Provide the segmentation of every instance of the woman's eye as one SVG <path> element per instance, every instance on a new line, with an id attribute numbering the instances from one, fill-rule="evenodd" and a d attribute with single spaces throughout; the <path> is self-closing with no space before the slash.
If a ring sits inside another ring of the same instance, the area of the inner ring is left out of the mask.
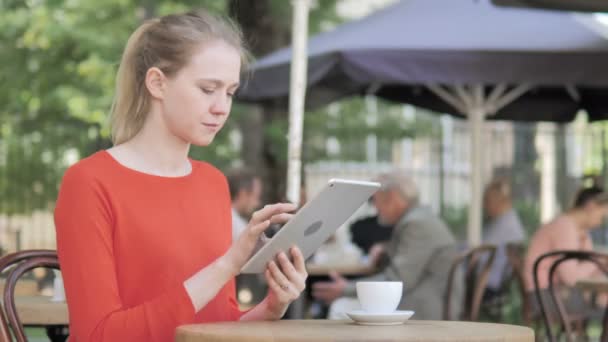
<path id="1" fill-rule="evenodd" d="M 210 95 L 214 93 L 214 89 L 201 88 L 202 91 L 206 94 Z"/>
<path id="2" fill-rule="evenodd" d="M 227 96 L 231 98 L 234 97 L 235 94 L 233 93 L 227 93 Z"/>

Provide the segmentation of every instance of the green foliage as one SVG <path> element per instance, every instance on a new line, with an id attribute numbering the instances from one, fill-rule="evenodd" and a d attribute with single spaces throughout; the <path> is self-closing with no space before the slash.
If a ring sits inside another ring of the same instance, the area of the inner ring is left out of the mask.
<path id="1" fill-rule="evenodd" d="M 438 135 L 438 130 L 432 115 L 423 110 L 416 110 L 413 118 L 406 118 L 403 112 L 403 106 L 379 99 L 377 101 L 377 114 L 375 119 L 370 120 L 371 110 L 366 106 L 364 98 L 354 97 L 337 102 L 331 107 L 326 107 L 306 114 L 304 125 L 304 140 L 303 153 L 305 162 L 310 162 L 335 158 L 343 160 L 364 161 L 366 157 L 366 137 L 372 135 L 377 136 L 379 154 L 382 160 L 391 160 L 391 149 L 393 143 L 402 139 L 415 136 Z M 326 142 L 329 137 L 335 138 L 340 144 L 342 148 L 339 154 L 332 156 L 327 153 Z"/>
<path id="2" fill-rule="evenodd" d="M 441 213 L 441 217 L 452 232 L 457 240 L 465 240 L 467 235 L 468 217 L 468 207 L 465 206 L 461 207 L 446 206 Z"/>
<path id="3" fill-rule="evenodd" d="M 161 15 L 201 7 L 226 15 L 228 0 L 106 0 L 102 1 L 80 0 L 0 0 L 0 127 L 0 213 L 22 213 L 51 206 L 56 197 L 58 185 L 65 168 L 78 159 L 110 146 L 108 116 L 114 90 L 115 75 L 123 48 L 130 34 L 141 22 L 146 14 L 155 13 Z M 333 117 L 326 109 L 307 113 L 305 123 L 305 162 L 328 158 L 325 146 L 328 137 L 335 137 L 343 146 L 350 146 L 340 157 L 352 160 L 363 160 L 365 150 L 363 137 L 373 133 L 379 136 L 379 146 L 390 146 L 393 140 L 416 134 L 433 134 L 433 128 L 429 121 L 417 115 L 415 121 L 403 120 L 399 106 L 379 102 L 379 119 L 376 126 L 366 124 L 366 112 L 363 99 L 343 100 L 341 115 Z M 239 120 L 248 113 L 250 107 L 235 104 L 231 117 L 224 129 L 210 148 L 192 148 L 192 158 L 206 160 L 221 168 L 227 167 L 239 158 L 240 151 L 231 141 L 232 131 L 240 129 Z M 288 124 L 285 117 L 278 116 L 263 129 L 272 153 L 280 165 L 286 162 Z M 322 0 L 311 9 L 309 30 L 314 33 L 341 22 L 335 11 L 337 0 Z M 288 34 L 291 27 L 291 6 L 289 1 L 271 0 L 271 13 L 283 32 L 276 34 Z"/>
<path id="4" fill-rule="evenodd" d="M 98 1 L 80 0 L 0 0 L 0 104 L 0 192 L 3 198 L 0 213 L 26 212 L 51 205 L 56 197 L 57 188 L 64 170 L 73 161 L 109 146 L 108 114 L 113 95 L 115 74 L 122 51 L 129 35 L 142 21 L 145 11 L 142 5 L 162 15 L 201 6 L 215 12 L 224 13 L 226 1 L 220 0 L 195 1 L 191 0 L 157 1 L 111 0 Z M 223 161 L 236 157 L 227 144 L 227 134 L 219 137 L 214 149 L 208 149 L 203 153 L 197 150 L 193 151 L 193 156 Z"/>
<path id="5" fill-rule="evenodd" d="M 517 201 L 514 203 L 514 207 L 520 218 L 522 224 L 529 239 L 540 226 L 540 207 L 538 202 L 528 201 Z"/>

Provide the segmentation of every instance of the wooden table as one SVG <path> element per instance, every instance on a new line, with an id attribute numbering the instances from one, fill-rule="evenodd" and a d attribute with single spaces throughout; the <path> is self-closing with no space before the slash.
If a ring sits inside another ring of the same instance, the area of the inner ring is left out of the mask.
<path id="1" fill-rule="evenodd" d="M 579 280 L 576 285 L 580 289 L 589 291 L 598 292 L 608 292 L 608 278 L 591 278 L 587 279 Z"/>
<path id="2" fill-rule="evenodd" d="M 24 295 L 25 296 L 33 296 L 39 294 L 38 286 L 37 282 L 32 279 L 20 279 L 17 283 L 15 289 L 15 295 L 18 296 Z M 0 279 L 0 293 L 3 293 L 6 283 L 6 279 Z"/>
<path id="3" fill-rule="evenodd" d="M 283 320 L 272 322 L 263 321 L 255 322 L 230 322 L 181 326 L 176 329 L 176 342 L 239 342 L 243 341 L 254 342 L 326 342 L 345 341 L 354 342 L 363 341 L 370 342 L 445 341 L 469 341 L 534 342 L 534 331 L 527 327 L 488 323 L 444 321 L 409 321 L 402 325 L 388 326 L 369 326 L 357 325 L 350 321 L 322 320 Z"/>
<path id="4" fill-rule="evenodd" d="M 43 296 L 16 296 L 15 301 L 16 306 L 19 317 L 23 325 L 39 326 L 58 325 L 68 325 L 69 321 L 67 304 L 64 302 L 52 302 L 51 297 Z"/>

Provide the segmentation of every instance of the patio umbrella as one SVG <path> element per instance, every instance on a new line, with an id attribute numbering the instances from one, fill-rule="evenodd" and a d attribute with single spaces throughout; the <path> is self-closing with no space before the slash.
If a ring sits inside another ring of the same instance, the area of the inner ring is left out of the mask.
<path id="1" fill-rule="evenodd" d="M 593 21 L 592 15 L 575 15 L 565 12 L 499 7 L 486 0 L 403 0 L 363 19 L 345 24 L 332 31 L 317 35 L 309 40 L 306 103 L 307 108 L 314 108 L 345 97 L 369 94 L 467 118 L 470 122 L 472 134 L 471 155 L 472 175 L 471 194 L 472 198 L 469 213 L 469 242 L 474 246 L 481 241 L 481 167 L 483 122 L 486 118 L 528 121 L 548 121 L 565 122 L 573 119 L 579 109 L 586 109 L 591 120 L 608 118 L 608 41 L 602 27 Z M 289 93 L 289 72 L 291 49 L 284 48 L 261 59 L 253 65 L 253 75 L 238 95 L 240 100 L 264 104 L 268 101 L 286 100 Z"/>
<path id="2" fill-rule="evenodd" d="M 498 5 L 511 6 L 521 6 L 526 7 L 550 9 L 574 11 L 597 12 L 608 12 L 608 3 L 604 0 L 575 0 L 577 1 L 569 0 L 493 0 L 494 3 Z"/>

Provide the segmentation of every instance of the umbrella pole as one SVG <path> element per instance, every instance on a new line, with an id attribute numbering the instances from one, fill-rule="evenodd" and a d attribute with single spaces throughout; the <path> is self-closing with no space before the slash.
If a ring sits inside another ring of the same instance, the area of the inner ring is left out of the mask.
<path id="1" fill-rule="evenodd" d="M 288 159 L 287 182 L 287 199 L 294 204 L 299 205 L 301 174 L 301 157 L 303 126 L 303 116 L 305 100 L 307 64 L 307 48 L 308 26 L 309 0 L 292 0 L 293 12 L 293 20 L 292 37 L 293 51 L 290 75 L 289 118 Z"/>
<path id="2" fill-rule="evenodd" d="M 470 148 L 471 158 L 471 199 L 469 207 L 468 230 L 468 243 L 469 247 L 478 246 L 481 242 L 482 206 L 483 158 L 483 128 L 486 113 L 483 106 L 477 102 L 471 109 L 468 116 L 471 132 L 471 144 Z"/>
<path id="3" fill-rule="evenodd" d="M 446 88 L 437 84 L 426 84 L 427 88 L 439 98 L 443 100 L 468 118 L 471 134 L 470 147 L 471 161 L 470 165 L 471 171 L 471 195 L 467 233 L 467 240 L 470 247 L 476 246 L 481 243 L 482 210 L 483 164 L 483 137 L 484 123 L 487 116 L 492 115 L 533 88 L 533 84 L 520 84 L 510 88 L 505 84 L 497 84 L 486 97 L 484 93 L 484 85 L 480 84 L 452 86 Z"/>

